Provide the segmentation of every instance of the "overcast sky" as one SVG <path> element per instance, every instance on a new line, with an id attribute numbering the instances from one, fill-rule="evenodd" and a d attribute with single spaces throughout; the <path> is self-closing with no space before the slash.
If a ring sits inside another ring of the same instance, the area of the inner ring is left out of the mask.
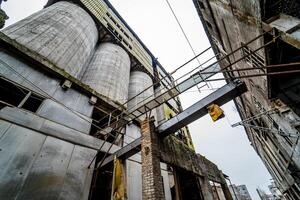
<path id="1" fill-rule="evenodd" d="M 216 163 L 225 174 L 229 175 L 233 183 L 238 184 L 246 184 L 253 199 L 259 199 L 255 190 L 258 186 L 267 191 L 267 186 L 270 182 L 271 177 L 259 158 L 252 148 L 242 127 L 236 128 L 231 128 L 230 124 L 241 121 L 232 101 L 222 107 L 225 112 L 225 118 L 213 123 L 209 116 L 204 117 L 189 125 L 196 151 Z M 139 36 L 146 45 L 158 59 L 161 64 L 170 72 L 194 56 L 192 53 L 167 5 L 165 0 L 111 0 L 111 2 L 131 27 Z M 197 54 L 210 46 L 200 20 L 194 7 L 192 0 L 169 0 L 175 11 Z M 3 3 L 2 7 L 6 12 L 10 18 L 6 25 L 13 23 L 25 17 L 42 8 L 45 4 L 47 0 L 29 0 L 25 1 L 15 0 L 9 0 Z M 181 96 L 180 97 L 184 108 L 188 107 L 212 91 L 212 88 L 217 88 L 225 84 L 221 82 L 214 82 L 210 88 L 204 88 L 200 94 L 195 87 Z M 193 62 L 182 70 L 179 74 L 189 70 L 196 66 L 198 62 Z M 200 62 L 203 62 L 214 54 L 211 51 L 200 58 Z"/>

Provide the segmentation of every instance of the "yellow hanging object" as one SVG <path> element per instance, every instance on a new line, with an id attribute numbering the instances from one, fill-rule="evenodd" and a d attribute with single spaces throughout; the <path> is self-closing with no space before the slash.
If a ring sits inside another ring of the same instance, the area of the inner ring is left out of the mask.
<path id="1" fill-rule="evenodd" d="M 208 106 L 208 112 L 210 115 L 213 121 L 216 121 L 221 118 L 224 117 L 224 114 L 222 109 L 216 104 L 211 104 L 213 105 Z"/>
<path id="2" fill-rule="evenodd" d="M 112 187 L 112 200 L 125 200 L 125 190 L 123 181 L 122 164 L 120 160 L 115 157 L 114 162 L 113 180 Z"/>

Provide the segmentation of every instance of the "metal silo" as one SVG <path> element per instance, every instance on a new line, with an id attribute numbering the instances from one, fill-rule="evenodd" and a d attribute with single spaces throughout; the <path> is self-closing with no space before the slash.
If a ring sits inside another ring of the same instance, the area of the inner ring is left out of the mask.
<path id="1" fill-rule="evenodd" d="M 34 14 L 4 29 L 3 32 L 12 39 L 46 58 L 46 59 L 65 71 L 78 78 L 80 76 L 82 69 L 88 62 L 92 54 L 98 38 L 98 32 L 95 24 L 92 18 L 80 7 L 72 3 L 61 1 Z"/>
<path id="2" fill-rule="evenodd" d="M 101 94 L 117 102 L 122 104 L 126 102 L 128 97 L 129 76 L 130 72 L 130 60 L 129 56 L 125 50 L 119 46 L 115 44 L 109 43 L 102 43 L 97 49 L 86 71 L 83 76 L 82 81 Z"/>

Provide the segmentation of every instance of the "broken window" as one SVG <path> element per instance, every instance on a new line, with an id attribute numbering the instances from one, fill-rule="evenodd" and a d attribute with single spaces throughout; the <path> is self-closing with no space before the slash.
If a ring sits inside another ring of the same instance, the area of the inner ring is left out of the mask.
<path id="1" fill-rule="evenodd" d="M 89 199 L 92 200 L 96 200 L 100 199 L 105 200 L 111 200 L 112 187 L 113 173 L 113 163 L 110 163 L 100 169 L 94 170 L 93 173 L 92 183 L 90 188 Z M 103 152 L 99 153 L 96 159 L 95 166 L 100 163 L 104 156 L 105 156 Z"/>
<path id="2" fill-rule="evenodd" d="M 6 106 L 15 107 L 21 108 L 32 112 L 36 112 L 44 99 L 45 98 L 31 91 L 12 82 L 8 80 L 1 78 L 0 79 L 0 109 L 1 109 Z"/>
<path id="3" fill-rule="evenodd" d="M 118 113 L 115 113 L 112 115 L 103 109 L 97 106 L 94 106 L 93 114 L 92 115 L 93 123 L 89 134 L 93 136 L 111 143 L 113 143 L 117 145 L 121 145 L 121 143 L 123 140 L 124 130 L 122 127 L 115 129 L 112 128 L 116 127 L 114 128 L 119 127 L 119 126 L 121 122 L 118 122 L 118 118 L 114 117 L 118 115 Z"/>

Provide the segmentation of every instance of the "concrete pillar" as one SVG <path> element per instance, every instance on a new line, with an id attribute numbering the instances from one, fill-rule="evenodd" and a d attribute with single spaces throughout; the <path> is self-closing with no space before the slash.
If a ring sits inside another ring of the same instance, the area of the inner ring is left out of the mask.
<path id="1" fill-rule="evenodd" d="M 142 187 L 143 189 L 142 194 L 143 200 L 161 200 L 165 199 L 163 191 L 163 183 L 161 174 L 160 163 L 159 153 L 158 140 L 157 136 L 154 130 L 154 122 L 153 118 L 147 118 L 141 122 L 142 138 L 141 148 L 142 164 Z"/>
<path id="2" fill-rule="evenodd" d="M 174 177 L 175 185 L 176 199 L 174 200 L 182 200 L 181 188 L 179 178 L 177 172 L 177 171 L 174 167 L 174 173 L 173 171 Z"/>
<path id="3" fill-rule="evenodd" d="M 199 177 L 198 180 L 200 183 L 202 193 L 204 200 L 214 200 L 213 193 L 212 189 L 210 185 L 209 180 L 207 177 Z"/>
<path id="4" fill-rule="evenodd" d="M 228 186 L 226 183 L 222 183 L 221 185 L 224 195 L 226 199 L 227 200 L 233 200 L 233 199 Z"/>

